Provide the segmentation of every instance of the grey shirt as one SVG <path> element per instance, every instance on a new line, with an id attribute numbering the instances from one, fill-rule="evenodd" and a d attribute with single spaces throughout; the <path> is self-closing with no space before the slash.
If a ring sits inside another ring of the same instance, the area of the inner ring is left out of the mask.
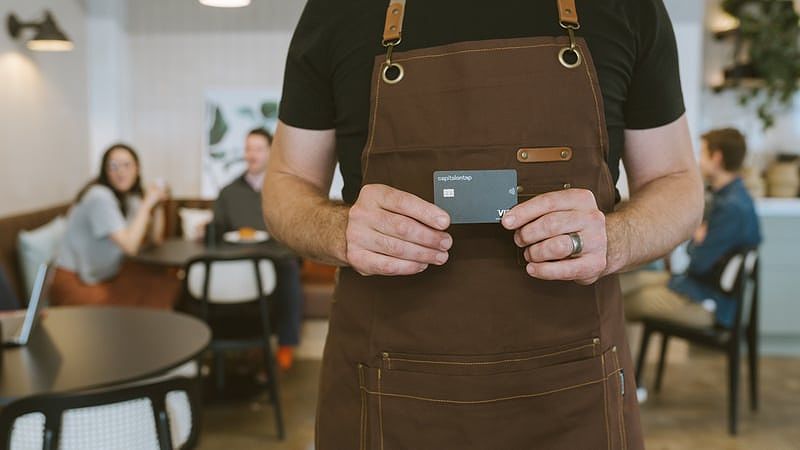
<path id="1" fill-rule="evenodd" d="M 88 190 L 77 204 L 73 205 L 68 214 L 65 234 L 56 258 L 56 266 L 77 273 L 84 283 L 95 284 L 108 280 L 117 274 L 125 254 L 120 247 L 110 239 L 111 234 L 124 229 L 135 215 L 141 203 L 141 198 L 137 196 L 127 196 L 128 218 L 124 217 L 112 190 L 105 186 L 95 185 Z"/>

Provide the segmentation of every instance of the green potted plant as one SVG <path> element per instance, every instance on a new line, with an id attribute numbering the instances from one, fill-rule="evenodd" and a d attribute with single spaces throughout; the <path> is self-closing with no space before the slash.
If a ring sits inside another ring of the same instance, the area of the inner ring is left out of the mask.
<path id="1" fill-rule="evenodd" d="M 775 115 L 780 109 L 789 105 L 798 89 L 798 80 L 800 80 L 800 18 L 791 0 L 722 0 L 722 9 L 739 20 L 740 25 L 735 33 L 736 38 L 735 65 L 726 71 L 726 78 L 731 78 L 734 85 L 741 85 L 740 81 L 746 77 L 759 79 L 757 83 L 748 84 L 739 100 L 744 105 L 753 102 L 757 105 L 757 112 L 765 130 L 774 125 Z"/>

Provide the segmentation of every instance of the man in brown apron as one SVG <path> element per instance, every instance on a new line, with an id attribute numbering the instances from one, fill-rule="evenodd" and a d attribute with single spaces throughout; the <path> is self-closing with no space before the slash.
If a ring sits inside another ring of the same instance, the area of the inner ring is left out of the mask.
<path id="1" fill-rule="evenodd" d="M 607 162 L 609 143 L 600 86 L 588 45 L 578 32 L 582 26 L 574 0 L 554 0 L 562 35 L 461 42 L 402 51 L 402 38 L 414 28 L 404 22 L 406 0 L 392 0 L 386 13 L 383 41 L 386 53 L 374 58 L 368 135 L 361 159 L 363 188 L 352 207 L 327 205 L 322 194 L 330 175 L 320 175 L 334 158 L 330 133 L 280 126 L 264 196 L 267 223 L 274 234 L 303 253 L 341 265 L 323 364 L 316 435 L 317 450 L 408 450 L 629 449 L 643 448 L 631 361 L 623 329 L 623 314 L 616 271 L 655 256 L 681 240 L 696 224 L 701 206 L 701 191 L 682 120 L 675 145 L 684 146 L 683 172 L 662 174 L 685 199 L 682 209 L 663 207 L 671 222 L 635 222 L 647 210 L 613 213 L 616 189 Z M 502 224 L 455 224 L 433 201 L 432 173 L 436 171 L 511 169 L 516 170 L 518 205 L 505 214 Z M 658 230 L 662 236 L 639 249 L 631 248 L 639 227 L 671 224 L 678 230 Z M 292 150 L 296 145 L 319 149 L 323 162 L 302 163 L 313 156 Z"/>

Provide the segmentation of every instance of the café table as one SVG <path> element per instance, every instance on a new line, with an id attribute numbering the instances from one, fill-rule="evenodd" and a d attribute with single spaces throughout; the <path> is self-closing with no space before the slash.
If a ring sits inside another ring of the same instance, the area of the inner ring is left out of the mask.
<path id="1" fill-rule="evenodd" d="M 270 240 L 260 243 L 244 244 L 223 242 L 211 245 L 195 241 L 189 241 L 178 238 L 168 238 L 160 245 L 144 249 L 138 254 L 130 257 L 131 260 L 141 263 L 178 268 L 183 267 L 191 260 L 198 257 L 222 258 L 249 257 L 262 257 L 279 261 L 297 258 L 296 254 L 286 246 L 274 240 Z"/>
<path id="2" fill-rule="evenodd" d="M 181 313 L 144 308 L 79 306 L 75 307 L 52 307 L 44 311 L 26 346 L 3 348 L 0 357 L 0 405 L 5 405 L 17 399 L 34 395 L 83 391 L 140 381 L 161 375 L 199 357 L 209 344 L 211 333 L 207 325 L 198 319 Z"/>

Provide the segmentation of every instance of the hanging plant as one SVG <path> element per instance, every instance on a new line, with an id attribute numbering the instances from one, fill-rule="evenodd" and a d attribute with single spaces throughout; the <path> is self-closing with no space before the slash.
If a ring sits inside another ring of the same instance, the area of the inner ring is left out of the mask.
<path id="1" fill-rule="evenodd" d="M 740 23 L 737 33 L 736 56 L 736 67 L 732 72 L 736 84 L 743 75 L 753 76 L 761 81 L 757 84 L 750 87 L 739 98 L 743 105 L 753 102 L 757 105 L 757 112 L 765 130 L 773 126 L 777 112 L 789 105 L 798 89 L 798 80 L 800 80 L 800 19 L 790 0 L 723 0 L 722 5 L 723 10 L 737 18 Z"/>

